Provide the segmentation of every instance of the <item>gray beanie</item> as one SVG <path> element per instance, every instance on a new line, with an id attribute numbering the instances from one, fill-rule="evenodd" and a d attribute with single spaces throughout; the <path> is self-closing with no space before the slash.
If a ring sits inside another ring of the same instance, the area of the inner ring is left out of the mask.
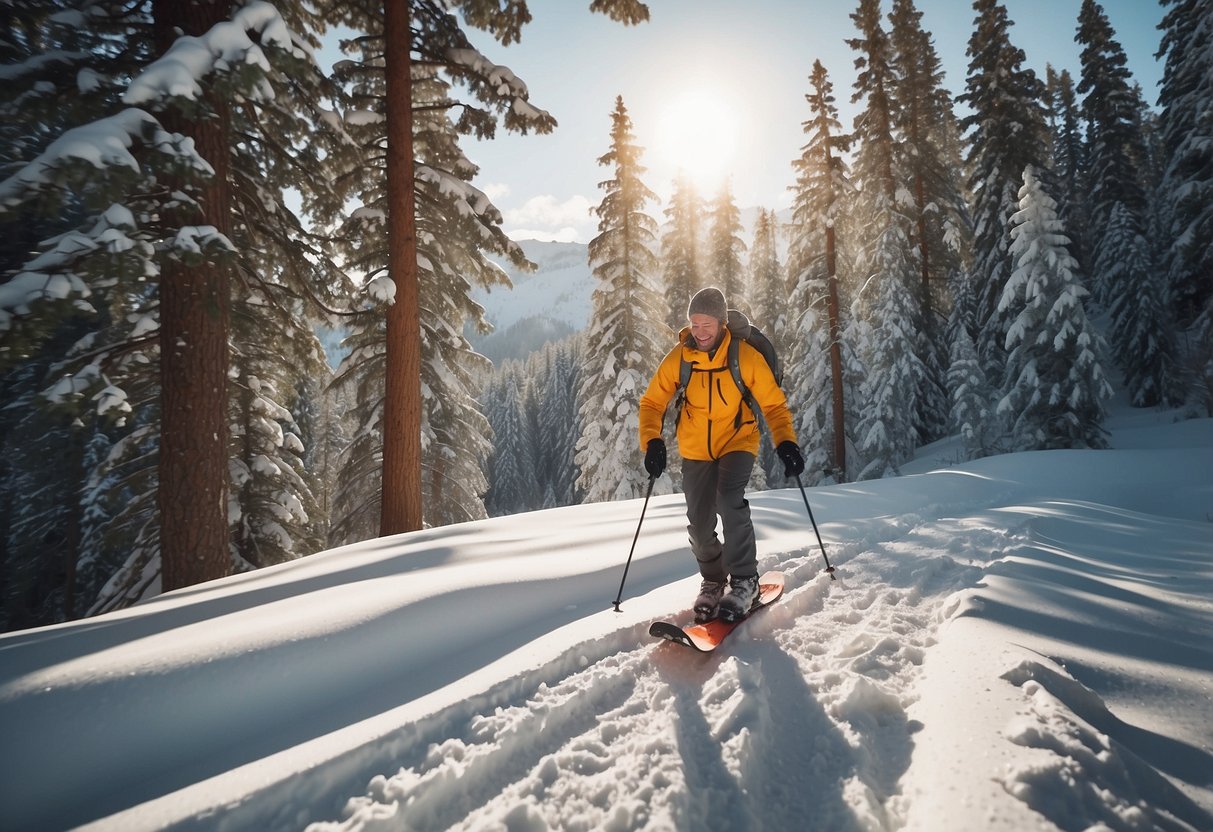
<path id="1" fill-rule="evenodd" d="M 690 301 L 687 311 L 687 317 L 696 314 L 708 315 L 724 322 L 728 321 L 729 314 L 726 300 L 721 290 L 715 287 L 707 287 L 696 293 Z"/>

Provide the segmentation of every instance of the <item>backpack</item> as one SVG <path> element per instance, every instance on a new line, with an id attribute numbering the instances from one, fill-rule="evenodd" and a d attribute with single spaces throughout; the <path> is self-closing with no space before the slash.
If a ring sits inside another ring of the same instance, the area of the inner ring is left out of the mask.
<path id="1" fill-rule="evenodd" d="M 727 350 L 726 363 L 734 382 L 741 393 L 742 400 L 761 422 L 761 410 L 756 406 L 749 388 L 742 379 L 739 364 L 740 343 L 744 340 L 757 350 L 764 359 L 771 370 L 777 385 L 782 386 L 782 367 L 775 349 L 770 339 L 739 310 L 730 309 L 727 326 L 732 336 Z M 678 411 L 680 414 L 685 398 L 685 390 L 695 367 L 684 359 L 680 362 Z M 740 427 L 743 412 L 739 406 L 734 427 Z"/>

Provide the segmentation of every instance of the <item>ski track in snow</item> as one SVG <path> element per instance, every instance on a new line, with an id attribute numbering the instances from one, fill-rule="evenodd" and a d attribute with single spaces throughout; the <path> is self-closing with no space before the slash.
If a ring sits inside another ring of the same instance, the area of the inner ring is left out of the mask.
<path id="1" fill-rule="evenodd" d="M 906 530 L 917 518 L 903 517 L 891 525 L 892 540 L 832 546 L 841 579 L 830 582 L 816 548 L 765 560 L 760 567 L 784 569 L 790 586 L 782 599 L 747 622 L 717 653 L 703 656 L 676 645 L 655 644 L 640 627 L 622 632 L 621 644 L 581 645 L 551 672 L 535 671 L 514 696 L 489 708 L 452 707 L 431 722 L 432 728 L 401 755 L 395 771 L 368 773 L 366 794 L 351 796 L 334 819 L 309 825 L 309 832 L 446 829 L 485 830 L 724 828 L 753 829 L 801 828 L 806 817 L 831 830 L 890 829 L 898 827 L 897 783 L 909 763 L 917 724 L 907 716 L 915 681 L 948 596 L 978 579 L 981 568 L 949 557 L 898 559 L 899 547 L 944 546 L 990 553 L 1007 544 L 980 529 L 962 529 L 945 520 Z"/>

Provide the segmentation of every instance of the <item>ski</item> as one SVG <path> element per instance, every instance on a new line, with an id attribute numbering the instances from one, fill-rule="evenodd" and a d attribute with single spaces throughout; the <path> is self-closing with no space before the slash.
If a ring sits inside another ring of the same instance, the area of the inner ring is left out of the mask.
<path id="1" fill-rule="evenodd" d="M 730 623 L 717 618 L 704 623 L 694 623 L 683 626 L 667 621 L 655 621 L 649 628 L 650 635 L 689 647 L 699 652 L 705 653 L 713 651 L 732 631 L 756 612 L 772 603 L 780 597 L 784 588 L 784 576 L 782 572 L 772 571 L 764 574 L 760 577 L 759 595 L 755 604 L 747 615 L 735 622 Z"/>

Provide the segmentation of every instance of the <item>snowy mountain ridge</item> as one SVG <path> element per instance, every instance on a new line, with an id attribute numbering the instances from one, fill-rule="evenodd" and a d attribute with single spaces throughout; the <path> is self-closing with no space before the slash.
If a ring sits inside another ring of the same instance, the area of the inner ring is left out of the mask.
<path id="1" fill-rule="evenodd" d="M 588 261 L 587 244 L 574 242 L 550 242 L 522 239 L 519 243 L 527 257 L 538 266 L 534 272 L 523 272 L 500 260 L 494 260 L 504 270 L 512 283 L 511 287 L 495 287 L 491 290 L 473 289 L 472 298 L 485 308 L 486 317 L 500 333 L 524 319 L 537 316 L 564 323 L 578 331 L 585 327 L 589 319 L 594 281 Z"/>

